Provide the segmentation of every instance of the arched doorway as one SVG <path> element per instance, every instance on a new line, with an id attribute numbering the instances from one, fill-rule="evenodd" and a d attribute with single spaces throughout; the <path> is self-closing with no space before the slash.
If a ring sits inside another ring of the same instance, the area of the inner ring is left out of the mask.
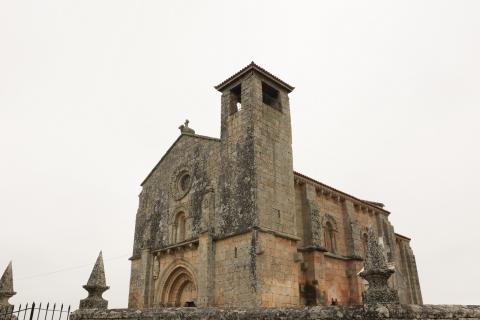
<path id="1" fill-rule="evenodd" d="M 171 271 L 163 285 L 160 289 L 162 293 L 161 296 L 161 304 L 168 306 L 185 306 L 187 302 L 191 301 L 196 302 L 197 292 L 197 287 L 193 277 L 191 273 L 183 266 L 180 266 Z"/>

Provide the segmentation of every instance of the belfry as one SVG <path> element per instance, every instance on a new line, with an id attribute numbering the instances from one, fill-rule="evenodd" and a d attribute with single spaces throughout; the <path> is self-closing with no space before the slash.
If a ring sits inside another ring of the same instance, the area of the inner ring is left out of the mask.
<path id="1" fill-rule="evenodd" d="M 333 302 L 345 305 L 362 303 L 362 295 L 366 290 L 366 282 L 357 276 L 362 270 L 367 248 L 367 228 L 372 225 L 382 244 L 387 265 L 396 271 L 388 283 L 398 291 L 399 302 L 410 304 L 422 304 L 422 299 L 415 259 L 407 237 L 397 234 L 388 219 L 390 214 L 381 203 L 364 200 L 329 186 L 293 170 L 292 137 L 289 96 L 293 87 L 253 62 L 215 87 L 221 94 L 221 118 L 220 139 L 196 134 L 187 121 L 180 128 L 180 135 L 142 183 L 136 220 L 129 294 L 129 308 L 147 308 L 164 306 L 269 307 L 289 307 L 307 305 L 327 305 Z"/>

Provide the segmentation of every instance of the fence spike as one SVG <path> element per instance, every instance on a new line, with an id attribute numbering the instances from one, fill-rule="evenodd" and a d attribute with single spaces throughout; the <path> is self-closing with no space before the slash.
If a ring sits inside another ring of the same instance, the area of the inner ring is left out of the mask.
<path id="1" fill-rule="evenodd" d="M 41 310 L 42 303 L 40 302 L 38 309 L 37 318 L 37 320 L 39 320 L 39 318 Z"/>
<path id="2" fill-rule="evenodd" d="M 29 320 L 32 320 L 33 318 L 34 313 L 35 309 L 35 302 L 32 302 L 30 315 Z"/>
<path id="3" fill-rule="evenodd" d="M 49 303 L 47 303 L 47 307 L 46 307 L 44 320 L 48 319 L 47 318 L 47 316 L 49 308 Z"/>
<path id="4" fill-rule="evenodd" d="M 58 320 L 61 320 L 63 308 L 63 304 L 62 302 L 61 306 Z"/>
<path id="5" fill-rule="evenodd" d="M 70 310 L 71 306 L 69 305 L 68 307 L 67 316 L 66 320 L 69 320 Z"/>
<path id="6" fill-rule="evenodd" d="M 56 304 L 55 302 L 52 310 L 52 315 L 51 320 L 53 320 L 55 311 L 56 311 Z"/>
<path id="7" fill-rule="evenodd" d="M 28 310 L 28 303 L 27 303 L 24 310 L 23 309 L 24 313 L 23 320 L 25 320 L 26 314 Z"/>

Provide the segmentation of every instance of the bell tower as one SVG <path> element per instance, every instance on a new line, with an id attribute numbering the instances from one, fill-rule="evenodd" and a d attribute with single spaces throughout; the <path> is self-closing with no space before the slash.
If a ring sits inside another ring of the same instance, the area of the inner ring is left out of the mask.
<path id="1" fill-rule="evenodd" d="M 299 291 L 297 286 L 290 284 L 298 282 L 298 269 L 293 258 L 297 251 L 297 243 L 294 198 L 294 181 L 292 159 L 292 143 L 290 109 L 288 95 L 294 88 L 252 62 L 252 63 L 214 88 L 222 92 L 221 103 L 221 129 L 220 164 L 218 186 L 219 205 L 216 209 L 215 238 L 216 265 L 223 266 L 215 270 L 215 282 L 220 285 L 216 288 L 216 304 L 228 306 L 293 306 L 299 304 Z M 229 288 L 234 286 L 235 291 L 225 290 L 225 282 Z M 223 270 L 233 269 L 234 273 L 224 273 Z M 223 260 L 224 257 L 233 257 L 232 260 Z"/>
<path id="2" fill-rule="evenodd" d="M 294 88 L 252 62 L 252 63 L 214 88 L 222 92 L 221 105 L 221 123 L 222 163 L 220 183 L 223 204 L 219 231 L 223 233 L 233 233 L 252 228 L 259 228 L 295 236 L 294 191 L 294 183 L 292 157 L 292 138 L 289 99 L 288 95 Z"/>

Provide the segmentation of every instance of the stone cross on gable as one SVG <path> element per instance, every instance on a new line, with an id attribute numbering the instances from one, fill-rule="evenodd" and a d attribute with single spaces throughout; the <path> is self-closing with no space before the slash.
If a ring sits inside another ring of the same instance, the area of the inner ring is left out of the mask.
<path id="1" fill-rule="evenodd" d="M 180 125 L 179 128 L 182 134 L 186 133 L 189 134 L 195 134 L 195 131 L 191 128 L 189 126 L 189 121 L 187 118 L 184 123 L 185 124 Z"/>

